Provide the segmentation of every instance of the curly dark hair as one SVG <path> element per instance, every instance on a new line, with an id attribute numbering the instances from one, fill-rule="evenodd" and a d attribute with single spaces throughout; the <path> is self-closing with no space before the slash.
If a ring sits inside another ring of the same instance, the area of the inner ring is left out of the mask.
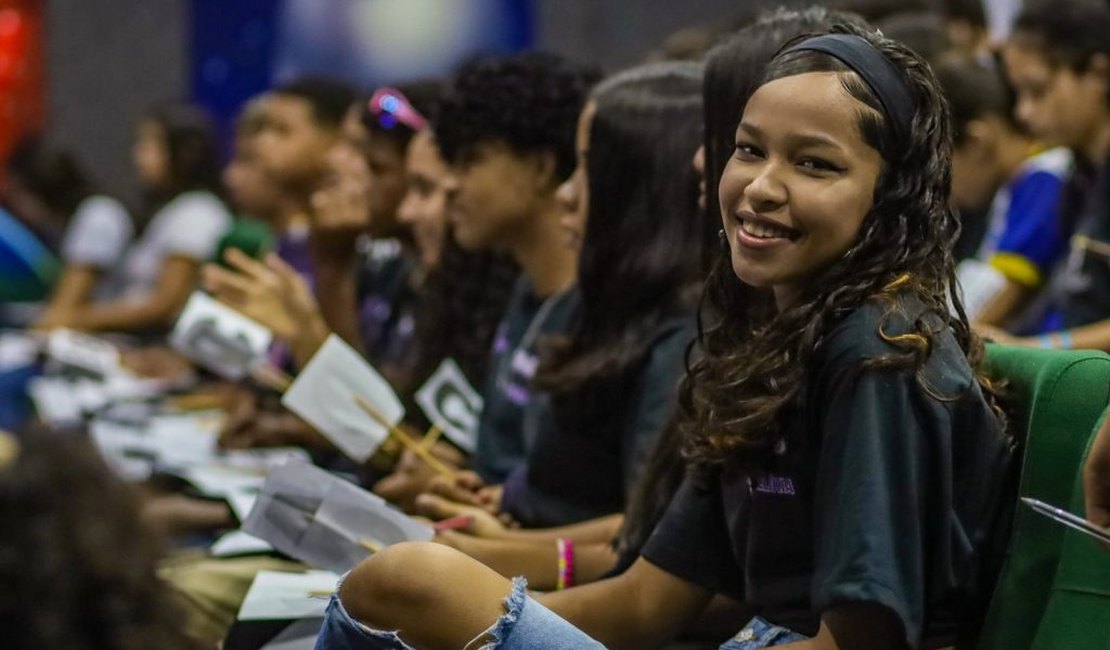
<path id="1" fill-rule="evenodd" d="M 477 58 L 461 67 L 451 82 L 438 106 L 435 128 L 436 139 L 446 160 L 453 165 L 472 159 L 481 144 L 501 142 L 520 154 L 547 153 L 554 155 L 558 180 L 565 179 L 575 168 L 574 135 L 578 116 L 589 90 L 599 77 L 594 69 L 574 64 L 557 55 L 539 52 Z"/>
<path id="2" fill-rule="evenodd" d="M 984 349 L 971 331 L 956 289 L 951 248 L 958 233 L 958 222 L 949 206 L 951 138 L 946 101 L 927 63 L 909 49 L 859 25 L 838 23 L 822 33 L 854 34 L 865 39 L 896 65 L 912 97 L 915 115 L 907 138 L 900 141 L 884 116 L 881 103 L 863 80 L 838 60 L 821 52 L 784 50 L 808 36 L 790 40 L 766 68 L 761 83 L 808 72 L 838 72 L 845 91 L 862 104 L 858 122 L 865 141 L 880 153 L 883 163 L 872 206 L 861 225 L 856 241 L 842 257 L 806 286 L 796 304 L 778 312 L 770 291 L 752 287 L 736 279 L 728 257 L 723 254 L 706 285 L 703 308 L 711 315 L 699 329 L 699 346 L 704 355 L 690 368 L 681 393 L 685 455 L 695 473 L 718 468 L 727 461 L 750 467 L 759 466 L 783 437 L 782 416 L 800 401 L 811 360 L 837 322 L 870 300 L 881 299 L 893 313 L 897 294 L 913 294 L 927 311 L 912 324 L 913 332 L 889 337 L 882 326 L 879 333 L 895 351 L 864 363 L 863 369 L 890 368 L 913 372 L 923 389 L 938 399 L 952 398 L 935 394 L 925 382 L 921 371 L 938 333 L 931 325 L 938 321 L 951 330 L 989 396 L 994 394 L 990 381 L 979 372 Z"/>
<path id="3" fill-rule="evenodd" d="M 0 626 L 6 647 L 48 650 L 140 650 L 150 648 L 173 650 L 200 647 L 184 636 L 181 614 L 173 602 L 171 590 L 154 575 L 163 548 L 141 523 L 133 490 L 112 475 L 93 447 L 82 440 L 45 431 L 33 431 L 24 436 L 14 459 L 0 463 L 0 566 Z"/>
<path id="4" fill-rule="evenodd" d="M 676 62 L 638 67 L 605 80 L 591 96 L 597 107 L 590 129 L 587 169 L 589 207 L 578 272 L 580 307 L 565 334 L 546 339 L 535 384 L 553 394 L 555 410 L 586 422 L 612 407 L 612 392 L 598 390 L 625 379 L 645 357 L 663 320 L 694 311 L 698 289 L 705 278 L 701 254 L 715 238 L 716 229 L 697 207 L 697 179 L 691 163 L 700 135 L 702 65 Z"/>
<path id="5" fill-rule="evenodd" d="M 313 120 L 322 128 L 334 130 L 340 127 L 349 109 L 354 103 L 357 97 L 354 89 L 344 81 L 326 76 L 306 76 L 286 83 L 274 89 L 273 94 L 297 98 L 307 103 L 311 108 Z"/>

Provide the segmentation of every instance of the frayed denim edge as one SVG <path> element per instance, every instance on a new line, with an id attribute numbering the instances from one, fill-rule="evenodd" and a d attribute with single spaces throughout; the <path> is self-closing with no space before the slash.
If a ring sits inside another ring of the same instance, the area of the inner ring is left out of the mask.
<path id="1" fill-rule="evenodd" d="M 348 625 L 356 631 L 374 640 L 392 643 L 397 650 L 416 650 L 412 646 L 403 641 L 399 635 L 399 631 L 388 631 L 371 628 L 349 614 L 339 596 L 339 590 L 351 571 L 342 575 L 332 596 L 332 602 L 329 604 L 337 609 L 343 623 Z"/>
<path id="2" fill-rule="evenodd" d="M 519 576 L 512 579 L 512 587 L 510 593 L 504 600 L 505 613 L 489 628 L 466 645 L 464 650 L 469 650 L 475 643 L 487 638 L 489 639 L 487 644 L 480 646 L 479 650 L 496 650 L 512 632 L 512 626 L 516 623 L 527 600 L 527 580 L 523 577 Z"/>

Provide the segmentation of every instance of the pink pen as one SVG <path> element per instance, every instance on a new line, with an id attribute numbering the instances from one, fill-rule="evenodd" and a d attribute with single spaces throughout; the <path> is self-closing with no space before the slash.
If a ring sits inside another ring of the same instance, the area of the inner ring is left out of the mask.
<path id="1" fill-rule="evenodd" d="M 460 515 L 448 518 L 434 524 L 433 529 L 437 533 L 449 530 L 454 530 L 466 528 L 470 526 L 474 523 L 474 517 L 470 515 Z"/>

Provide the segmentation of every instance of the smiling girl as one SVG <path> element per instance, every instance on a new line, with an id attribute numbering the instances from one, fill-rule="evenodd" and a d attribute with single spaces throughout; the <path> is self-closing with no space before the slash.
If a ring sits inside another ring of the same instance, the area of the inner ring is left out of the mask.
<path id="1" fill-rule="evenodd" d="M 789 647 L 827 649 L 942 647 L 972 636 L 992 580 L 984 558 L 1007 484 L 1011 448 L 976 364 L 981 352 L 954 293 L 950 247 L 957 225 L 948 207 L 950 138 L 945 102 L 927 65 L 909 50 L 866 30 L 840 24 L 824 35 L 793 40 L 770 62 L 757 89 L 743 108 L 734 151 L 720 182 L 719 197 L 727 251 L 707 284 L 700 359 L 688 373 L 683 395 L 689 476 L 633 567 L 617 578 L 532 598 L 490 570 L 440 545 L 394 546 L 361 564 L 346 578 L 333 602 L 317 648 L 489 647 L 494 648 L 641 648 L 662 646 L 701 613 L 715 592 L 735 596 L 757 617 L 722 648 Z"/>

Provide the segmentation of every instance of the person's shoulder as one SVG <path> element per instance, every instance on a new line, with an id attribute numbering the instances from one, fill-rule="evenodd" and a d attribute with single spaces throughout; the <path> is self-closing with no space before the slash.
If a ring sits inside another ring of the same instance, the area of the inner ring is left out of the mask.
<path id="1" fill-rule="evenodd" d="M 227 207 L 220 198 L 210 192 L 203 190 L 195 190 L 182 193 L 167 203 L 159 212 L 159 216 L 168 220 L 187 219 L 194 219 L 199 216 L 205 216 L 225 222 L 229 224 L 234 220 Z"/>
<path id="2" fill-rule="evenodd" d="M 925 361 L 919 370 L 929 383 L 949 393 L 962 391 L 974 382 L 974 374 L 967 358 L 945 316 L 926 306 L 922 300 L 910 292 L 899 293 L 870 300 L 847 315 L 833 328 L 819 354 L 819 358 L 826 371 L 836 371 L 848 368 L 859 371 L 866 363 L 895 355 L 904 355 L 913 341 L 909 337 L 926 336 L 928 340 L 920 341 L 926 351 Z M 900 337 L 907 343 L 899 346 Z"/>
<path id="3" fill-rule="evenodd" d="M 1021 165 L 1019 173 L 1021 180 L 1039 174 L 1050 175 L 1062 181 L 1071 173 L 1074 167 L 1074 154 L 1067 147 L 1056 147 L 1041 152 L 1030 157 Z"/>

